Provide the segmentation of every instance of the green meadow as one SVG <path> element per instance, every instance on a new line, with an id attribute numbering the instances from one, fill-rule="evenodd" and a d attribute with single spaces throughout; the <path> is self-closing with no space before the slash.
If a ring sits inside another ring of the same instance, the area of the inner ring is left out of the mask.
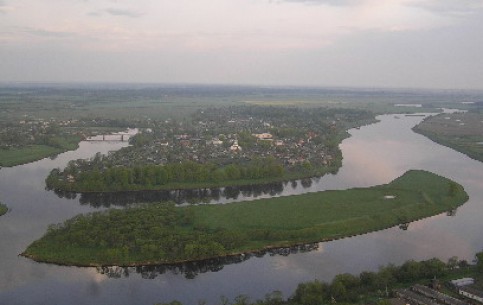
<path id="1" fill-rule="evenodd" d="M 32 162 L 70 150 L 73 150 L 77 148 L 81 138 L 77 136 L 59 136 L 55 138 L 55 146 L 37 144 L 19 147 L 15 147 L 3 149 L 0 148 L 0 166 L 9 167 Z"/>

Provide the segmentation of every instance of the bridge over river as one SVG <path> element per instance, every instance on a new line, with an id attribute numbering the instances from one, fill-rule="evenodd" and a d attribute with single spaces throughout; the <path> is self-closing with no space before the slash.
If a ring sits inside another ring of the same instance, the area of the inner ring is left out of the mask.
<path id="1" fill-rule="evenodd" d="M 128 141 L 131 135 L 132 134 L 113 134 L 109 135 L 99 135 L 87 138 L 85 141 L 100 141 L 119 142 L 123 142 Z"/>

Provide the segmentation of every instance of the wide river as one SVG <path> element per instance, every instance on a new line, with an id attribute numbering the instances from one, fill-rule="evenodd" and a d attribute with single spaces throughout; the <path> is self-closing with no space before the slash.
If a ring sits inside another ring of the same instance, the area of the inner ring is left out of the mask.
<path id="1" fill-rule="evenodd" d="M 61 222 L 77 214 L 99 210 L 88 204 L 81 204 L 79 198 L 59 198 L 55 193 L 45 190 L 44 179 L 52 168 L 63 167 L 71 159 L 92 157 L 96 152 L 106 153 L 120 148 L 127 143 L 95 142 L 82 142 L 76 151 L 64 153 L 53 159 L 46 159 L 29 164 L 0 170 L 0 200 L 9 206 L 10 211 L 0 218 L 0 304 L 152 304 L 176 299 L 188 304 L 197 304 L 200 299 L 210 304 L 219 304 L 221 295 L 231 299 L 240 294 L 247 294 L 253 299 L 263 298 L 266 293 L 278 290 L 286 297 L 293 293 L 298 283 L 315 279 L 330 280 L 337 274 L 347 272 L 355 274 L 365 270 L 377 270 L 379 266 L 391 263 L 399 264 L 409 259 L 421 260 L 436 257 L 446 260 L 454 255 L 472 262 L 475 252 L 483 250 L 483 164 L 451 149 L 439 145 L 411 131 L 412 127 L 421 121 L 423 117 L 386 115 L 378 117 L 379 123 L 352 130 L 351 137 L 343 141 L 341 147 L 344 157 L 343 166 L 336 175 L 328 175 L 308 183 L 288 183 L 276 195 L 285 195 L 310 191 L 368 186 L 387 183 L 410 169 L 424 169 L 450 178 L 462 184 L 471 198 L 451 216 L 443 214 L 412 223 L 406 231 L 397 227 L 360 236 L 319 244 L 315 250 L 287 255 L 269 254 L 242 258 L 225 265 L 219 262 L 171 268 L 115 268 L 105 269 L 68 267 L 37 263 L 18 256 L 29 244 L 43 235 L 49 225 Z M 236 200 L 244 200 L 243 191 Z"/>

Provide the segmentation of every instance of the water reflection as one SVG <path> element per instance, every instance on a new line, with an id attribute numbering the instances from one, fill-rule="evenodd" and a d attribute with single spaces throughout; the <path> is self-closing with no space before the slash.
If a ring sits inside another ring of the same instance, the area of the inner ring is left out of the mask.
<path id="1" fill-rule="evenodd" d="M 96 268 L 97 272 L 113 279 L 126 278 L 133 274 L 139 274 L 144 279 L 154 279 L 160 275 L 167 273 L 177 274 L 181 274 L 190 279 L 194 279 L 197 275 L 208 272 L 217 272 L 223 269 L 225 265 L 238 264 L 255 257 L 261 258 L 268 254 L 270 256 L 287 256 L 291 254 L 302 253 L 313 251 L 319 249 L 319 243 L 310 243 L 306 244 L 289 247 L 264 250 L 252 253 L 234 255 L 230 256 L 199 261 L 189 262 L 171 265 L 144 266 L 130 267 L 108 266 Z"/>
<path id="2" fill-rule="evenodd" d="M 236 186 L 221 188 L 210 188 L 183 190 L 147 191 L 100 192 L 82 193 L 69 192 L 54 190 L 55 194 L 60 198 L 75 199 L 80 195 L 79 202 L 83 205 L 89 205 L 96 208 L 102 207 L 119 206 L 124 206 L 136 203 L 147 203 L 171 201 L 180 204 L 193 204 L 219 202 L 224 202 L 232 200 L 237 200 L 241 197 L 246 198 L 255 198 L 263 196 L 272 197 L 281 195 L 284 190 L 284 183 L 269 183 L 271 184 L 258 185 Z M 300 183 L 305 187 L 310 187 L 313 181 Z M 292 187 L 297 185 L 297 181 L 291 183 Z"/>

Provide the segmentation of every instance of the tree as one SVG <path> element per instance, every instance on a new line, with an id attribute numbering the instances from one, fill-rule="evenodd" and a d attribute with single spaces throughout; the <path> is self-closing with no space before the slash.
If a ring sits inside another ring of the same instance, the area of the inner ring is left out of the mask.
<path id="1" fill-rule="evenodd" d="M 406 262 L 399 268 L 399 271 L 397 275 L 400 281 L 410 281 L 418 279 L 421 276 L 422 272 L 421 263 L 417 262 L 413 260 L 410 260 Z"/>
<path id="2" fill-rule="evenodd" d="M 347 290 L 342 281 L 336 280 L 334 280 L 330 286 L 330 291 L 332 298 L 333 298 L 337 301 L 343 301 L 347 299 Z"/>
<path id="3" fill-rule="evenodd" d="M 293 298 L 296 304 L 313 305 L 317 305 L 327 303 L 328 300 L 330 300 L 330 296 L 329 285 L 326 283 L 320 282 L 316 280 L 312 282 L 302 283 L 298 285 Z"/>
<path id="4" fill-rule="evenodd" d="M 479 273 L 483 273 L 483 251 L 481 252 L 480 252 L 476 254 L 477 262 L 477 269 Z"/>
<path id="5" fill-rule="evenodd" d="M 452 256 L 452 257 L 448 259 L 447 266 L 448 268 L 452 270 L 452 269 L 456 268 L 456 267 L 458 264 L 458 257 L 456 256 Z"/>

